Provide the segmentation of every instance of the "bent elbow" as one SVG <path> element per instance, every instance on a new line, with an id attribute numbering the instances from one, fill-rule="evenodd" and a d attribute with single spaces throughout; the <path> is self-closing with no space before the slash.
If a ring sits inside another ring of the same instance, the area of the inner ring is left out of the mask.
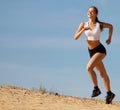
<path id="1" fill-rule="evenodd" d="M 76 40 L 76 37 L 74 37 L 74 40 Z"/>
<path id="2" fill-rule="evenodd" d="M 78 36 L 76 35 L 74 35 L 74 40 L 77 40 L 78 38 Z"/>

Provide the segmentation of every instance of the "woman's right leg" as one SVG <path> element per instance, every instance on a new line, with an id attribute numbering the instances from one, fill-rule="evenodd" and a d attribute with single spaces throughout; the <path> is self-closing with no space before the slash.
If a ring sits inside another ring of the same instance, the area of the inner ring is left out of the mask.
<path id="1" fill-rule="evenodd" d="M 97 53 L 93 55 L 89 61 L 87 65 L 87 68 L 86 68 L 89 74 L 91 79 L 94 86 L 94 91 L 93 89 L 92 97 L 95 97 L 101 94 L 101 92 L 99 88 L 98 87 L 97 77 L 96 74 L 93 69 L 95 69 L 93 68 L 97 66 L 96 65 L 100 64 L 98 63 L 102 61 L 102 60 L 105 56 L 105 54 Z"/>
<path id="2" fill-rule="evenodd" d="M 93 83 L 94 87 L 98 86 L 97 78 L 96 74 L 93 69 L 94 69 L 94 66 L 95 68 L 97 64 L 98 66 L 99 62 L 103 61 L 102 60 L 105 56 L 105 54 L 97 53 L 93 55 L 89 61 L 86 68 L 88 72 Z"/>
<path id="3" fill-rule="evenodd" d="M 110 90 L 110 81 L 105 68 L 103 62 L 101 60 L 101 63 L 100 61 L 98 65 L 96 65 L 96 68 L 100 74 L 101 77 L 103 81 L 104 86 L 106 90 L 106 92 L 109 92 Z"/>

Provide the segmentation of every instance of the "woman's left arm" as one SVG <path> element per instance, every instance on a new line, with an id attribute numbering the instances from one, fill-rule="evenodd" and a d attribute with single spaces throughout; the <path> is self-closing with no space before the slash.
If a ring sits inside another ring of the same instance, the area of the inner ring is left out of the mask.
<path id="1" fill-rule="evenodd" d="M 111 42 L 113 30 L 113 26 L 110 24 L 106 23 L 102 23 L 103 28 L 108 28 L 109 29 L 108 38 L 106 41 L 107 44 L 110 44 Z"/>

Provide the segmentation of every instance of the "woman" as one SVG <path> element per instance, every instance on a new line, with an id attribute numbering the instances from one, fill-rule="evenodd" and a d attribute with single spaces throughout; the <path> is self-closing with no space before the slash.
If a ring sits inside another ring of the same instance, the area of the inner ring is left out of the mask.
<path id="1" fill-rule="evenodd" d="M 94 86 L 94 91 L 93 89 L 92 97 L 95 97 L 101 94 L 101 92 L 98 86 L 97 78 L 96 74 L 94 70 L 94 68 L 96 68 L 100 75 L 103 81 L 104 86 L 107 94 L 106 99 L 106 104 L 110 104 L 115 96 L 116 95 L 112 92 L 111 91 L 110 85 L 110 81 L 105 69 L 104 65 L 102 61 L 106 55 L 106 50 L 104 46 L 100 43 L 100 34 L 104 27 L 109 29 L 108 38 L 106 41 L 107 44 L 110 44 L 111 42 L 112 34 L 113 30 L 113 26 L 111 24 L 105 23 L 99 21 L 97 16 L 98 14 L 98 9 L 94 6 L 93 6 L 88 9 L 87 17 L 88 15 L 88 22 L 82 22 L 79 26 L 74 36 L 75 41 L 76 40 L 80 37 L 83 32 L 85 32 L 87 44 L 88 44 L 88 50 L 90 55 L 90 59 L 88 63 L 86 68 L 89 74 L 91 79 Z"/>

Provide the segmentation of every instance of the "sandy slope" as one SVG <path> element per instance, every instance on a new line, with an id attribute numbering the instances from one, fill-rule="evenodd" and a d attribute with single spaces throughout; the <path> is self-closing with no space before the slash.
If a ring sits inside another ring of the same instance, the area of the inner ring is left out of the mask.
<path id="1" fill-rule="evenodd" d="M 100 100 L 89 99 L 85 98 L 80 98 L 67 96 L 51 95 L 47 93 L 43 94 L 40 92 L 39 91 L 27 90 L 23 88 L 11 86 L 0 86 L 0 110 L 120 110 L 120 102 L 113 102 L 113 104 L 107 105 L 104 101 Z"/>

